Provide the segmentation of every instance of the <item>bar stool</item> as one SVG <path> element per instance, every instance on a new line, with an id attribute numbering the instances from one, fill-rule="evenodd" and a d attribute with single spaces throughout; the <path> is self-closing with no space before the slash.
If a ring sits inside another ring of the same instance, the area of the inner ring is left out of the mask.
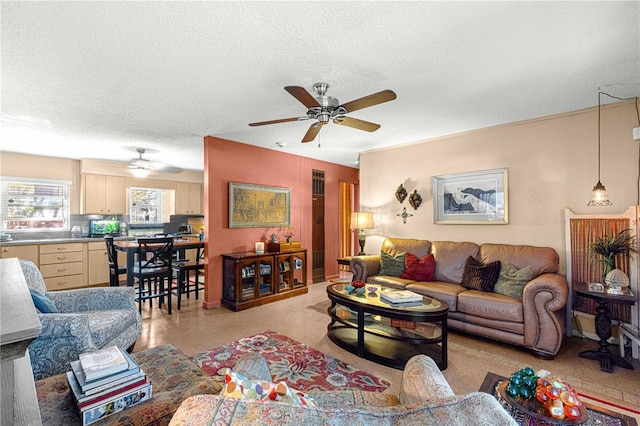
<path id="1" fill-rule="evenodd" d="M 114 236 L 105 236 L 104 239 L 106 244 L 107 250 L 108 259 L 110 276 L 110 286 L 120 286 L 120 280 L 119 276 L 128 272 L 126 266 L 118 266 L 118 258 L 114 243 Z"/>
<path id="2" fill-rule="evenodd" d="M 142 304 L 145 300 L 149 300 L 151 308 L 153 298 L 159 298 L 160 308 L 164 302 L 166 296 L 168 300 L 168 314 L 171 314 L 172 259 L 173 253 L 173 237 L 162 237 L 160 238 L 138 238 L 138 258 L 134 266 L 133 275 L 138 284 L 136 300 L 139 304 L 139 311 L 142 312 Z"/>
<path id="3" fill-rule="evenodd" d="M 197 253 L 195 262 L 187 260 L 178 260 L 173 263 L 173 269 L 176 279 L 176 292 L 174 292 L 178 299 L 177 306 L 179 310 L 181 306 L 181 298 L 182 294 L 186 294 L 187 298 L 189 298 L 189 293 L 195 292 L 195 298 L 198 299 L 198 294 L 200 289 L 204 289 L 204 283 L 200 284 L 200 271 L 204 271 L 204 248 L 197 248 Z M 194 273 L 193 289 L 191 279 L 190 281 L 191 272 Z"/>

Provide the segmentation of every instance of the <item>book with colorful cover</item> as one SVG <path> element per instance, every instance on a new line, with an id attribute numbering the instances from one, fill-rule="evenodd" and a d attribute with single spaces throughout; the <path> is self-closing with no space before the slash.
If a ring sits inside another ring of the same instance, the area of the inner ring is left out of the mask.
<path id="1" fill-rule="evenodd" d="M 140 388 L 128 392 L 123 395 L 121 394 L 115 398 L 100 402 L 85 408 L 78 408 L 82 419 L 82 425 L 87 426 L 132 406 L 151 399 L 153 395 L 152 390 L 152 384 L 148 382 Z"/>
<path id="2" fill-rule="evenodd" d="M 110 346 L 94 352 L 83 353 L 79 355 L 79 361 L 86 381 L 92 381 L 128 369 L 128 361 L 119 347 L 115 346 Z"/>
<path id="3" fill-rule="evenodd" d="M 128 362 L 128 369 L 102 378 L 91 381 L 87 381 L 79 361 L 73 361 L 69 363 L 81 388 L 83 394 L 90 394 L 98 392 L 106 388 L 114 385 L 117 380 L 121 382 L 126 378 L 140 373 L 140 368 L 136 362 L 125 352 L 123 353 Z"/>
<path id="4" fill-rule="evenodd" d="M 380 299 L 389 303 L 405 303 L 420 302 L 423 300 L 423 296 L 409 290 L 383 289 L 380 294 Z"/>
<path id="5" fill-rule="evenodd" d="M 146 382 L 147 378 L 143 372 L 141 375 L 137 374 L 128 378 L 121 382 L 115 383 L 99 392 L 92 394 L 83 394 L 75 376 L 73 372 L 66 372 L 69 385 L 76 403 L 81 408 L 106 399 L 112 398 L 117 395 L 126 391 L 133 390 Z"/>

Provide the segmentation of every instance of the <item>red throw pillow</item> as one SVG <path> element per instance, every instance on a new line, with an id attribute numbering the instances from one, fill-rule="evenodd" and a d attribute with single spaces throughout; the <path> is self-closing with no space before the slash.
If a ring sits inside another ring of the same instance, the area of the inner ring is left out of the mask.
<path id="1" fill-rule="evenodd" d="M 426 255 L 420 259 L 416 256 L 410 253 L 407 253 L 405 259 L 405 271 L 400 276 L 401 278 L 410 279 L 417 281 L 435 281 L 435 268 L 436 262 L 433 254 Z"/>

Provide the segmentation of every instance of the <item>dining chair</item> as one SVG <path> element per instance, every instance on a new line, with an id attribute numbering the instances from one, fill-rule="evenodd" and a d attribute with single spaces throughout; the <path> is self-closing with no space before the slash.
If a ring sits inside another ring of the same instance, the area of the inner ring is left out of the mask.
<path id="1" fill-rule="evenodd" d="M 200 284 L 200 271 L 204 271 L 204 247 L 196 248 L 196 257 L 195 261 L 183 260 L 174 261 L 173 266 L 173 270 L 175 274 L 176 280 L 175 294 L 178 300 L 177 305 L 179 310 L 181 306 L 181 295 L 185 293 L 188 299 L 191 292 L 195 292 L 195 298 L 198 299 L 199 290 L 204 289 L 204 282 Z M 194 282 L 191 281 L 191 273 L 194 272 Z"/>
<path id="2" fill-rule="evenodd" d="M 173 268 L 172 270 L 173 241 L 172 237 L 138 238 L 138 247 L 137 260 L 134 266 L 133 275 L 135 281 L 138 285 L 136 300 L 139 304 L 139 310 L 141 313 L 143 301 L 149 300 L 150 306 L 152 308 L 152 300 L 158 297 L 160 308 L 164 302 L 166 296 L 167 300 L 167 309 L 169 316 L 171 313 L 171 291 Z"/>
<path id="3" fill-rule="evenodd" d="M 106 245 L 108 258 L 110 278 L 110 286 L 120 286 L 120 280 L 119 276 L 128 272 L 126 266 L 118 266 L 118 258 L 114 243 L 114 236 L 105 236 L 104 238 Z"/>

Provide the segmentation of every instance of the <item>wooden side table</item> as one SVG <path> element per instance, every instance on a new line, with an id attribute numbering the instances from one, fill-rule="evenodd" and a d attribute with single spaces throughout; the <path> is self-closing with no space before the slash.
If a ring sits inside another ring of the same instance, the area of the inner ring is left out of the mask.
<path id="1" fill-rule="evenodd" d="M 595 360 L 600 360 L 601 371 L 612 373 L 614 364 L 615 365 L 628 369 L 633 369 L 632 365 L 622 357 L 611 353 L 608 340 L 611 336 L 611 321 L 608 303 L 633 305 L 636 299 L 634 295 L 630 292 L 628 288 L 624 289 L 623 294 L 615 294 L 604 292 L 591 291 L 586 283 L 577 283 L 574 288 L 576 292 L 581 295 L 595 300 L 597 304 L 597 314 L 594 320 L 595 322 L 596 333 L 600 339 L 598 350 L 589 350 L 579 353 L 579 357 Z"/>

